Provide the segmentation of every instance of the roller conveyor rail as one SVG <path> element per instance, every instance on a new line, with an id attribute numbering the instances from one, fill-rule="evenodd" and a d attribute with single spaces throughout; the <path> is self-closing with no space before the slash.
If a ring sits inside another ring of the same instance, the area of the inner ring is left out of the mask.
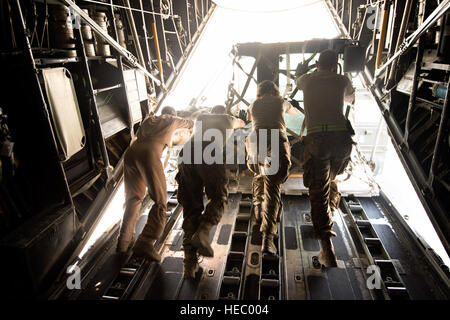
<path id="1" fill-rule="evenodd" d="M 410 299 L 408 292 L 397 270 L 396 266 L 392 260 L 373 226 L 364 209 L 357 198 L 343 200 L 343 205 L 347 212 L 353 225 L 357 231 L 358 237 L 371 265 L 375 265 L 379 267 L 379 273 L 382 279 L 380 288 L 374 288 L 380 292 L 387 299 Z"/>
<path id="2" fill-rule="evenodd" d="M 317 260 L 320 244 L 314 235 L 308 197 L 304 195 L 282 195 L 283 209 L 282 218 L 278 226 L 278 236 L 275 241 L 279 254 L 275 256 L 261 254 L 262 235 L 252 215 L 251 194 L 230 194 L 221 222 L 210 231 L 210 241 L 215 253 L 213 258 L 199 257 L 200 268 L 194 280 L 183 278 L 183 251 L 182 208 L 176 204 L 174 196 L 169 200 L 172 207 L 164 235 L 156 246 L 162 257 L 162 262 L 158 264 L 135 259 L 131 256 L 124 258 L 125 263 L 111 263 L 116 255 L 110 252 L 110 259 L 105 260 L 101 268 L 91 268 L 98 271 L 87 288 L 91 293 L 81 294 L 79 298 L 114 300 L 128 299 L 149 300 L 341 300 L 420 299 L 442 297 L 445 290 L 437 292 L 425 265 L 417 262 L 418 257 L 412 243 L 396 240 L 396 235 L 402 231 L 392 223 L 389 211 L 377 197 L 359 198 L 351 197 L 342 199 L 340 208 L 333 213 L 333 229 L 338 235 L 332 239 L 338 260 L 338 268 L 323 268 Z M 380 267 L 381 289 L 369 288 L 367 282 L 372 273 L 367 272 L 372 265 Z M 93 293 L 97 282 L 108 283 L 98 287 L 98 293 Z"/>
<path id="3" fill-rule="evenodd" d="M 247 262 L 246 260 L 247 256 L 249 235 L 250 231 L 251 209 L 251 199 L 241 199 L 239 206 L 239 211 L 234 224 L 234 229 L 231 238 L 231 243 L 229 251 L 226 258 L 225 271 L 222 279 L 219 296 L 219 299 L 224 300 L 239 300 L 242 296 L 244 288 L 245 274 Z"/>
<path id="4" fill-rule="evenodd" d="M 115 279 L 111 283 L 108 288 L 102 296 L 102 300 L 122 300 L 128 298 L 144 275 L 146 270 L 154 263 L 145 260 L 145 259 L 135 257 L 132 253 L 128 253 L 125 264 L 120 269 Z M 161 239 L 165 239 L 165 238 L 175 222 L 178 218 L 182 210 L 175 199 L 171 198 L 176 195 L 172 193 L 169 195 L 167 217 L 168 215 L 168 221 L 162 236 Z M 156 251 L 160 249 L 164 241 L 159 240 L 155 242 Z M 141 220 L 141 222 L 146 222 Z"/>

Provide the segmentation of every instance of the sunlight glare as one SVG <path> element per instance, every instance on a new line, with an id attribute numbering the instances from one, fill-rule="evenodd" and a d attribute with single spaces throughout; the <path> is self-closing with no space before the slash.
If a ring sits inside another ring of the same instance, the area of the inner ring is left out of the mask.
<path id="1" fill-rule="evenodd" d="M 194 52 L 171 92 L 163 102 L 163 106 L 168 105 L 172 106 L 179 110 L 187 108 L 192 101 L 198 106 L 225 104 L 228 84 L 232 77 L 232 61 L 229 54 L 233 46 L 238 43 L 253 42 L 271 43 L 276 42 L 294 42 L 307 40 L 315 38 L 336 38 L 339 34 L 327 10 L 326 5 L 322 1 L 306 6 L 298 7 L 298 0 L 296 9 L 284 11 L 268 13 L 240 11 L 221 7 L 216 8 L 207 25 Z"/>

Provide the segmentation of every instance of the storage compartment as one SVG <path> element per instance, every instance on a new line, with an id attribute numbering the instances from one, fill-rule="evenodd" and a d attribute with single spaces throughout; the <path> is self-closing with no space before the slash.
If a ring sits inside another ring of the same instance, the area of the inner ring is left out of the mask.
<path id="1" fill-rule="evenodd" d="M 75 237 L 79 228 L 79 222 L 74 210 L 72 207 L 65 207 L 44 216 L 38 216 L 30 220 L 19 228 L 11 237 L 4 239 L 0 245 L 1 254 L 9 259 L 3 259 L 0 268 L 2 285 L 8 288 L 14 288 L 15 292 L 9 292 L 10 295 L 15 296 L 33 295 L 50 285 L 55 280 L 57 271 L 66 261 L 69 257 Z"/>

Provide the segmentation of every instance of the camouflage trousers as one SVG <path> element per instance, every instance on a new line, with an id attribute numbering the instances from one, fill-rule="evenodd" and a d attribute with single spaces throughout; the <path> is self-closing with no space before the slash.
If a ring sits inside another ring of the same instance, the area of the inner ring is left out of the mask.
<path id="1" fill-rule="evenodd" d="M 248 161 L 248 167 L 254 174 L 252 185 L 253 191 L 253 206 L 256 210 L 260 210 L 262 219 L 261 223 L 260 232 L 267 234 L 277 234 L 277 222 L 279 222 L 281 218 L 282 207 L 281 200 L 281 189 L 282 185 L 287 179 L 291 165 L 290 156 L 290 145 L 286 135 L 280 129 L 279 146 L 279 167 L 275 174 L 267 175 L 265 174 L 263 169 L 265 165 L 263 159 L 258 159 L 258 163 L 253 164 Z M 270 140 L 268 148 L 268 156 L 271 156 L 271 144 L 274 142 Z M 247 150 L 249 149 L 247 142 Z"/>
<path id="2" fill-rule="evenodd" d="M 190 245 L 189 243 L 191 238 L 201 223 L 209 223 L 215 225 L 219 222 L 223 214 L 228 195 L 228 179 L 226 173 L 226 169 L 224 164 L 188 164 L 180 163 L 178 166 L 178 172 L 176 178 L 178 185 L 178 192 L 177 196 L 178 202 L 183 206 L 183 222 L 182 227 L 184 231 L 184 236 L 183 245 L 185 249 Z M 203 198 L 204 190 L 208 200 L 205 207 Z"/>
<path id="3" fill-rule="evenodd" d="M 311 207 L 311 215 L 316 236 L 320 239 L 336 235 L 332 229 L 333 225 L 332 214 L 332 209 L 337 208 L 340 200 L 340 195 L 337 185 L 336 176 L 343 173 L 349 161 L 353 142 L 349 133 L 345 131 L 340 132 L 333 132 L 315 133 L 307 135 L 304 139 L 304 185 L 309 188 L 309 196 Z"/>

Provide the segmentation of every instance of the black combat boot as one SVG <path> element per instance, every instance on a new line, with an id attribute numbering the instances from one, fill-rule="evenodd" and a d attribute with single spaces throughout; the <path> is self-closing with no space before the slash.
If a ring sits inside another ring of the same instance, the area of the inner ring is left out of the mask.
<path id="1" fill-rule="evenodd" d="M 276 255 L 277 254 L 277 250 L 275 245 L 274 242 L 274 235 L 272 234 L 268 234 L 264 233 L 263 236 L 262 241 L 262 245 L 261 249 L 262 253 L 267 253 L 272 255 Z"/>
<path id="2" fill-rule="evenodd" d="M 337 260 L 333 245 L 331 239 L 331 237 L 326 237 L 321 240 L 322 248 L 319 253 L 318 256 L 319 262 L 326 267 L 330 268 L 333 267 L 337 267 Z"/>
<path id="3" fill-rule="evenodd" d="M 183 259 L 184 268 L 183 277 L 186 279 L 195 279 L 196 274 L 199 269 L 199 267 L 197 255 L 197 250 L 191 246 L 186 246 L 184 249 L 184 261 Z"/>
<path id="4" fill-rule="evenodd" d="M 206 222 L 202 221 L 204 222 L 201 222 L 197 230 L 194 234 L 191 240 L 191 244 L 197 249 L 199 254 L 206 257 L 212 257 L 214 256 L 214 252 L 211 246 L 210 247 L 209 235 L 210 231 L 213 226 L 213 224 Z"/>
<path id="5" fill-rule="evenodd" d="M 136 256 L 145 258 L 149 260 L 159 262 L 161 261 L 161 257 L 158 253 L 154 247 L 153 243 L 154 243 L 155 239 L 151 239 L 146 237 L 144 237 L 141 235 L 137 240 L 133 248 L 133 251 Z"/>

